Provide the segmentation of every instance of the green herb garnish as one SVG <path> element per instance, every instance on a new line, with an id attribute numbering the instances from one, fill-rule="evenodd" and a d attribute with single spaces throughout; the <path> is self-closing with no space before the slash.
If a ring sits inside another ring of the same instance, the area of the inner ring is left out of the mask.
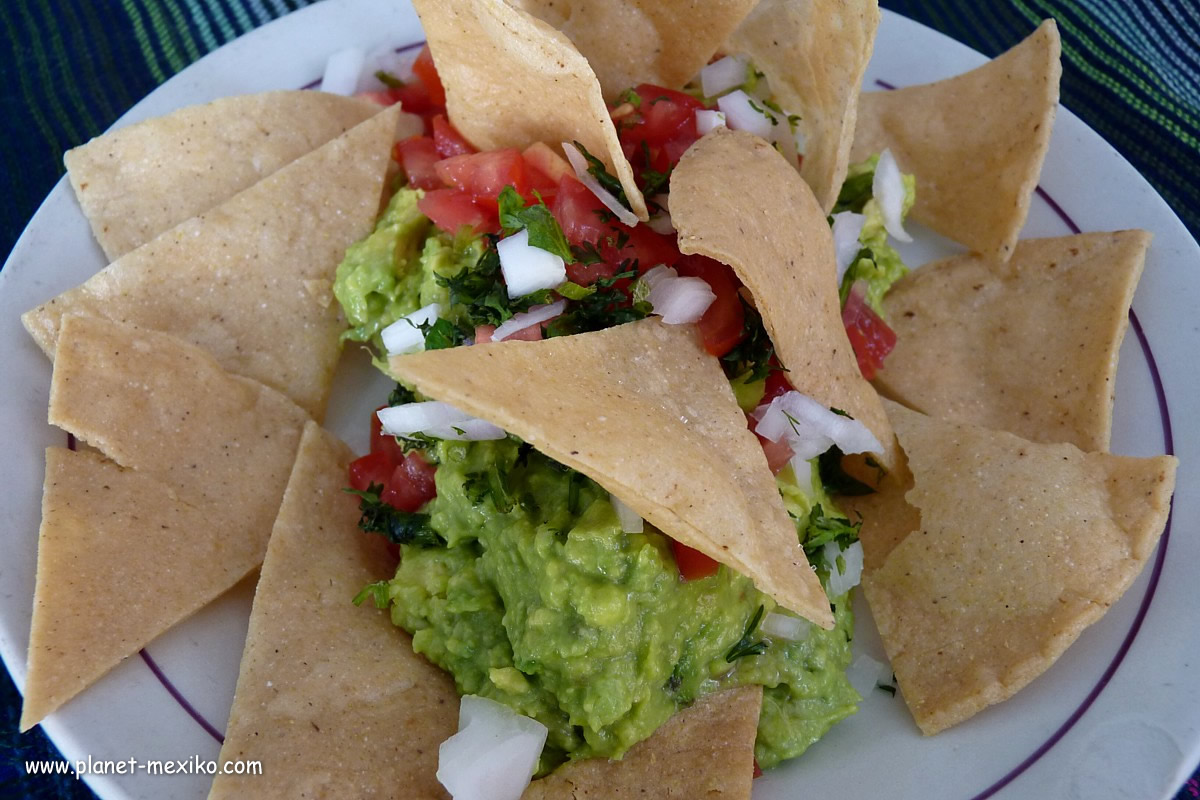
<path id="1" fill-rule="evenodd" d="M 842 466 L 844 454 L 835 444 L 818 457 L 818 470 L 822 483 L 828 493 L 849 496 L 860 496 L 875 493 L 875 489 L 869 485 L 848 474 Z"/>
<path id="2" fill-rule="evenodd" d="M 444 542 L 430 526 L 430 515 L 402 511 L 382 502 L 381 497 L 383 490 L 382 484 L 370 484 L 367 490 L 363 491 L 346 488 L 346 492 L 360 497 L 360 508 L 361 514 L 358 525 L 365 532 L 378 533 L 394 544 L 428 547 L 439 546 Z"/>
<path id="3" fill-rule="evenodd" d="M 771 363 L 774 356 L 774 346 L 764 327 L 761 317 L 756 309 L 739 296 L 744 313 L 743 334 L 741 341 L 722 358 L 726 373 L 730 378 L 750 373 L 743 381 L 749 383 L 765 379 L 773 367 Z"/>
<path id="4" fill-rule="evenodd" d="M 726 655 L 726 661 L 731 663 L 737 659 L 748 656 L 763 654 L 769 648 L 766 640 L 752 641 L 764 614 L 764 606 L 760 605 L 749 621 L 741 638 L 730 649 Z"/>
<path id="5" fill-rule="evenodd" d="M 547 338 L 557 336 L 600 330 L 644 318 L 652 311 L 648 302 L 631 302 L 627 294 L 613 285 L 620 280 L 636 278 L 636 268 L 629 268 L 610 277 L 598 279 L 592 286 L 593 292 L 574 301 L 566 312 L 548 323 L 544 328 Z M 626 262 L 622 267 L 629 266 L 630 262 Z"/>
<path id="6" fill-rule="evenodd" d="M 618 96 L 618 101 L 621 103 L 628 103 L 636 108 L 640 107 L 642 99 L 638 93 L 632 88 L 627 89 Z"/>
<path id="7" fill-rule="evenodd" d="M 424 336 L 424 346 L 426 350 L 448 349 L 461 345 L 466 339 L 466 332 L 456 326 L 448 320 L 443 318 L 439 318 L 431 323 L 425 323 L 419 326 Z"/>
<path id="8" fill-rule="evenodd" d="M 367 585 L 354 597 L 352 601 L 355 606 L 361 607 L 368 597 L 372 599 L 376 608 L 381 610 L 387 608 L 390 602 L 389 583 L 387 580 L 381 580 Z"/>
<path id="9" fill-rule="evenodd" d="M 395 89 L 404 88 L 405 82 L 393 74 L 384 70 L 377 70 L 374 74 L 375 78 L 381 83 L 390 88 Z"/>
<path id="10" fill-rule="evenodd" d="M 504 187 L 499 196 L 499 221 L 506 235 L 510 235 L 523 229 L 528 231 L 530 245 L 542 249 L 559 256 L 567 263 L 574 263 L 574 256 L 559 224 L 538 194 L 536 203 L 527 207 L 523 198 L 509 185 Z"/>
<path id="11" fill-rule="evenodd" d="M 578 141 L 573 141 L 574 145 L 584 157 L 588 165 L 587 172 L 605 189 L 615 196 L 618 201 L 628 209 L 631 209 L 630 203 L 618 178 L 609 173 L 603 161 L 593 155 Z"/>

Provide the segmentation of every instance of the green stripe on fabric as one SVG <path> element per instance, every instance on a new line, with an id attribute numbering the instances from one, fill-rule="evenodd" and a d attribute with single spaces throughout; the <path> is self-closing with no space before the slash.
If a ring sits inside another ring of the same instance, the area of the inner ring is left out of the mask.
<path id="1" fill-rule="evenodd" d="M 207 6 L 218 29 L 222 38 L 222 44 L 233 39 L 238 35 L 236 29 L 229 19 L 220 3 L 215 0 L 209 0 Z"/>
<path id="2" fill-rule="evenodd" d="M 122 0 L 122 4 L 133 28 L 134 35 L 141 51 L 147 67 L 150 71 L 155 83 L 162 83 L 167 78 L 154 51 L 140 14 L 132 0 Z"/>
<path id="3" fill-rule="evenodd" d="M 103 101 L 106 124 L 115 120 L 123 109 L 127 109 L 135 103 L 124 81 L 110 81 L 101 86 L 94 70 L 87 70 L 94 91 Z M 99 46 L 101 67 L 107 71 L 115 71 L 117 62 L 109 43 L 109 37 L 103 34 L 104 28 L 95 12 L 94 4 L 88 0 L 83 0 L 77 4 L 86 20 L 88 28 L 87 34 L 90 45 Z"/>
<path id="4" fill-rule="evenodd" d="M 1007 50 L 1015 36 L 1007 31 L 1009 27 L 997 19 L 986 3 L 969 5 L 968 10 L 960 3 L 950 3 L 945 5 L 948 13 L 953 13 L 959 20 L 959 28 L 972 32 L 980 43 L 985 45 L 982 49 L 986 55 L 993 57 Z M 991 18 L 989 23 L 982 23 L 978 16 L 981 12 L 985 13 Z"/>
<path id="5" fill-rule="evenodd" d="M 27 0 L 19 0 L 19 9 L 30 34 L 28 38 L 33 44 L 33 53 L 39 79 L 44 87 L 55 87 L 58 82 L 52 72 L 47 55 L 42 46 L 42 37 L 40 28 L 36 23 L 28 6 Z M 48 106 L 55 120 L 72 142 L 78 142 L 83 138 L 70 115 L 63 106 L 60 93 L 50 90 L 46 95 L 32 99 L 32 102 L 43 107 Z"/>
<path id="6" fill-rule="evenodd" d="M 210 22 L 196 0 L 185 0 L 191 20 L 198 30 L 206 52 L 211 52 L 221 45 L 212 29 Z"/>
<path id="7" fill-rule="evenodd" d="M 235 22 L 238 27 L 238 35 L 242 35 L 252 30 L 255 26 L 241 4 L 241 2 L 227 2 L 226 5 L 231 9 Z M 214 0 L 218 5 L 221 0 Z"/>
<path id="8" fill-rule="evenodd" d="M 20 84 L 26 107 L 43 137 L 54 152 L 62 152 L 63 148 L 59 136 L 43 112 L 42 98 L 37 95 L 33 85 L 31 70 L 17 69 Z M 10 15 L 12 8 L 8 2 L 0 2 L 0 12 L 10 41 L 16 43 L 32 40 L 34 31 L 26 31 L 23 36 L 18 32 L 16 23 Z"/>
<path id="9" fill-rule="evenodd" d="M 165 0 L 165 7 L 172 20 L 174 29 L 181 42 L 189 63 L 199 59 L 201 53 L 188 25 L 185 16 L 175 0 Z"/>
<path id="10" fill-rule="evenodd" d="M 184 59 L 175 44 L 171 29 L 167 24 L 161 9 L 154 0 L 143 2 L 142 6 L 149 18 L 154 37 L 158 44 L 158 49 L 163 55 L 171 74 L 179 72 L 189 62 Z"/>
<path id="11" fill-rule="evenodd" d="M 64 89 L 82 128 L 82 135 L 79 141 L 98 133 L 101 127 L 92 115 L 80 91 L 79 80 L 75 74 L 63 74 L 57 84 Z M 65 47 L 61 31 L 54 14 L 45 2 L 37 3 L 44 15 L 43 20 L 50 35 L 50 43 L 53 51 L 55 62 L 61 70 L 67 70 L 71 60 Z"/>

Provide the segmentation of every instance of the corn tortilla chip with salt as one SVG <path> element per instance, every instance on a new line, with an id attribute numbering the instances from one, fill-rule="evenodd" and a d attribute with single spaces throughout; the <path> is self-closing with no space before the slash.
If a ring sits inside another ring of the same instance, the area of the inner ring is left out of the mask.
<path id="1" fill-rule="evenodd" d="M 318 420 L 323 414 L 340 348 L 339 334 L 346 326 L 331 292 L 335 271 L 347 247 L 371 231 L 378 213 L 390 152 L 401 112 L 393 106 L 202 215 L 184 222 L 114 262 L 83 284 L 22 315 L 23 324 L 43 350 L 53 359 L 63 314 L 80 312 L 170 333 L 209 351 L 227 371 L 259 381 L 289 396 Z"/>
<path id="2" fill-rule="evenodd" d="M 917 189 L 912 218 L 982 254 L 1004 261 L 1011 256 L 1025 219 L 1050 140 L 1059 94 L 1061 44 L 1054 20 L 1047 20 L 1023 42 L 977 69 L 943 81 L 894 90 L 862 93 L 851 159 L 857 161 L 890 147 L 902 171 L 916 175 Z"/>
<path id="3" fill-rule="evenodd" d="M 905 699 L 923 733 L 932 734 L 963 721 L 989 705 L 1005 700 L 1046 670 L 1081 633 L 1115 603 L 1142 570 L 1167 522 L 1177 463 L 1175 457 L 1135 458 L 1084 452 L 1069 444 L 1034 444 L 1009 433 L 938 421 L 891 403 L 887 406 L 915 478 L 907 499 L 921 511 L 921 525 L 891 551 L 882 567 L 863 575 L 866 596 Z"/>
<path id="4" fill-rule="evenodd" d="M 199 215 L 375 114 L 381 106 L 364 100 L 303 90 L 270 92 L 225 98 L 204 105 L 192 106 L 104 134 L 66 152 L 64 159 L 72 188 L 104 252 L 111 262 L 183 221 Z"/>
<path id="5" fill-rule="evenodd" d="M 688 82 L 706 65 L 728 36 L 755 6 L 756 0 L 590 0 L 583 2 L 556 0 L 514 0 L 515 5 L 565 33 L 588 60 L 600 83 L 605 97 L 612 103 L 623 90 L 645 83 L 677 89 Z"/>
<path id="6" fill-rule="evenodd" d="M 799 115 L 798 130 L 804 134 L 805 146 L 800 172 L 813 190 L 823 210 L 827 212 L 834 206 L 846 175 L 853 141 L 863 76 L 872 53 L 880 15 L 877 0 L 762 0 L 727 42 L 728 51 L 749 55 L 756 68 L 765 74 L 778 103 L 786 111 Z"/>
<path id="7" fill-rule="evenodd" d="M 894 438 L 876 392 L 862 376 L 842 322 L 832 235 L 824 213 L 809 187 L 770 144 L 748 133 L 718 130 L 705 136 L 686 152 L 671 177 L 670 208 L 682 253 L 699 253 L 731 266 L 751 293 L 793 388 L 827 406 L 841 409 L 863 423 L 883 444 L 882 462 L 890 467 L 895 461 Z"/>
<path id="8" fill-rule="evenodd" d="M 705 798 L 712 800 L 750 800 L 754 770 L 754 745 L 762 702 L 761 686 L 742 687 L 706 696 L 670 719 L 650 737 L 631 748 L 620 761 L 593 759 L 566 763 L 549 776 L 532 782 L 521 800 L 620 800 L 645 797 L 686 799 Z"/>
<path id="9" fill-rule="evenodd" d="M 885 312 L 899 340 L 874 382 L 882 394 L 934 417 L 1008 431 L 1037 442 L 1069 442 L 1086 451 L 1106 451 L 1109 446 L 1118 355 L 1128 324 L 1128 314 L 1151 236 L 1146 231 L 1123 231 L 1020 241 L 1009 264 L 1001 268 L 976 255 L 956 256 L 921 268 L 899 281 L 884 300 Z"/>
<path id="10" fill-rule="evenodd" d="M 257 588 L 233 706 L 219 760 L 251 760 L 263 763 L 262 775 L 219 775 L 214 781 L 209 798 L 385 797 L 406 798 L 446 798 L 436 776 L 439 744 L 457 731 L 459 699 L 451 678 L 413 652 L 410 638 L 369 602 L 358 608 L 350 601 L 367 584 L 392 577 L 396 564 L 383 539 L 358 530 L 358 500 L 344 492 L 348 463 L 354 458 L 346 445 L 311 421 L 306 428 L 267 550 Z"/>
<path id="11" fill-rule="evenodd" d="M 207 353 L 167 335 L 95 318 L 66 317 L 51 387 L 49 420 L 104 453 L 49 449 L 22 729 L 30 727 L 158 635 L 226 591 L 260 564 L 307 415 L 283 395 L 252 381 L 225 373 Z"/>
<path id="12" fill-rule="evenodd" d="M 464 136 L 480 149 L 523 148 L 537 142 L 557 143 L 577 141 L 607 166 L 620 182 L 634 212 L 642 220 L 648 219 L 647 208 L 606 106 L 599 81 L 588 62 L 565 34 L 503 0 L 416 0 L 413 4 L 418 12 L 445 90 L 450 118 Z"/>
<path id="13" fill-rule="evenodd" d="M 735 569 L 785 607 L 828 629 L 834 625 L 829 603 L 800 545 L 755 435 L 749 431 L 719 363 L 703 349 L 692 326 L 671 326 L 649 319 L 596 332 L 532 342 L 503 342 L 393 357 L 389 370 L 425 395 L 497 424 L 552 458 L 589 476 L 668 536 Z"/>

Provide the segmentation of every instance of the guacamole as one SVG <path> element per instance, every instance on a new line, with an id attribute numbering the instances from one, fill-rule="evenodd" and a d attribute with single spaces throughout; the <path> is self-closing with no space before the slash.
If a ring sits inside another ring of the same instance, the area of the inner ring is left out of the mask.
<path id="1" fill-rule="evenodd" d="M 776 611 L 774 602 L 744 577 L 723 566 L 710 578 L 682 581 L 667 538 L 648 526 L 644 534 L 624 534 L 605 489 L 511 438 L 486 442 L 439 441 L 429 446 L 429 457 L 440 462 L 436 475 L 437 497 L 423 509 L 444 545 L 429 547 L 404 545 L 400 566 L 386 590 L 394 623 L 413 633 L 413 648 L 453 675 L 461 693 L 487 696 L 545 724 L 550 731 L 540 770 L 547 771 L 566 757 L 619 756 L 700 695 L 728 686 L 753 682 L 766 687 L 755 756 L 764 768 L 797 755 L 853 710 L 860 699 L 846 678 L 853 620 L 847 596 L 834 599 L 837 627 L 827 632 L 814 626 L 801 641 L 772 640 L 747 625 L 760 613 Z M 803 491 L 792 481 L 785 497 L 790 513 L 807 521 L 814 489 Z M 740 643 L 767 642 L 765 652 L 729 658 Z M 818 486 L 815 497 L 829 507 Z"/>

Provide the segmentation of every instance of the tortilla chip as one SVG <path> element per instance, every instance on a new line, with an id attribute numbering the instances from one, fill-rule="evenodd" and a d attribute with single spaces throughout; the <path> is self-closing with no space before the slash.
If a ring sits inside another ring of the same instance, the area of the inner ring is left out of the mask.
<path id="1" fill-rule="evenodd" d="M 170 333 L 210 351 L 227 371 L 259 381 L 286 394 L 317 418 L 323 414 L 340 348 L 339 335 L 346 326 L 329 288 L 347 247 L 373 230 L 400 111 L 393 106 L 201 216 L 188 220 L 118 260 L 84 283 L 22 316 L 23 323 L 42 349 L 53 359 L 63 314 L 81 312 Z"/>
<path id="2" fill-rule="evenodd" d="M 509 147 L 524 148 L 536 142 L 557 143 L 577 141 L 606 164 L 619 180 L 638 219 L 649 219 L 645 201 L 635 182 L 633 171 L 623 152 L 593 69 L 564 33 L 502 0 L 414 0 L 446 93 L 448 114 L 458 129 L 474 146 L 484 150 Z"/>
<path id="3" fill-rule="evenodd" d="M 51 389 L 49 421 L 100 448 L 113 462 L 96 453 L 49 449 L 22 729 L 30 727 L 164 631 L 226 591 L 260 564 L 307 415 L 284 396 L 249 380 L 224 373 L 209 354 L 165 334 L 139 330 L 105 320 L 74 316 L 66 317 Z"/>
<path id="4" fill-rule="evenodd" d="M 838 496 L 838 503 L 849 519 L 860 521 L 859 538 L 863 548 L 864 569 L 871 570 L 881 566 L 890 552 L 913 531 L 919 529 L 921 522 L 921 513 L 906 500 L 907 492 L 913 488 L 913 478 L 903 451 L 896 447 L 897 464 L 878 483 L 875 492 L 856 496 Z"/>
<path id="5" fill-rule="evenodd" d="M 626 798 L 710 798 L 714 800 L 750 800 L 754 770 L 754 745 L 762 702 L 762 688 L 756 685 L 742 687 L 707 696 L 673 717 L 656 731 L 654 735 L 631 748 L 620 761 L 592 759 L 567 763 L 550 775 L 531 783 L 521 800 L 622 800 Z"/>
<path id="6" fill-rule="evenodd" d="M 448 797 L 435 777 L 439 744 L 457 731 L 459 699 L 451 678 L 412 651 L 411 638 L 369 603 L 359 609 L 350 601 L 367 584 L 391 577 L 396 565 L 383 538 L 358 530 L 358 500 L 344 492 L 348 464 L 354 456 L 342 442 L 310 421 L 304 432 L 296 462 L 271 537 L 257 588 L 233 706 L 219 760 L 250 760 L 262 762 L 262 775 L 219 775 L 214 781 L 209 798 L 390 797 L 435 798 Z"/>
<path id="7" fill-rule="evenodd" d="M 905 699 L 923 733 L 935 734 L 1014 694 L 1048 668 L 1076 638 L 1122 595 L 1145 565 L 1167 521 L 1177 462 L 1174 457 L 1134 458 L 1084 452 L 1069 444 L 1039 444 L 974 426 L 941 422 L 890 403 L 887 407 L 916 479 L 908 500 L 921 510 L 921 527 L 896 546 L 880 569 L 864 574 L 865 593 Z"/>
<path id="8" fill-rule="evenodd" d="M 977 69 L 944 81 L 890 91 L 862 94 L 851 158 L 857 162 L 890 147 L 902 171 L 916 175 L 917 189 L 912 218 L 982 254 L 1005 260 L 1011 255 L 1026 217 L 1050 140 L 1058 100 L 1061 71 L 1059 34 L 1054 20 L 1047 20 L 1022 43 Z"/>
<path id="9" fill-rule="evenodd" d="M 644 82 L 677 90 L 699 73 L 742 19 L 754 8 L 756 0 L 592 0 L 586 2 L 564 2 L 560 0 L 513 0 L 515 5 L 565 33 L 589 62 L 599 81 L 605 97 L 612 103 L 625 90 Z"/>
<path id="10" fill-rule="evenodd" d="M 1069 442 L 1086 451 L 1108 450 L 1119 349 L 1128 325 L 1128 314 L 1151 236 L 1145 231 L 1123 231 L 1020 241 L 1007 268 L 1000 269 L 977 255 L 958 256 L 920 268 L 897 283 L 885 298 L 885 311 L 899 341 L 874 381 L 882 394 L 935 417 L 1010 432 L 1039 443 Z"/>
<path id="11" fill-rule="evenodd" d="M 894 437 L 876 392 L 862 376 L 842 322 L 836 274 L 836 262 L 830 227 L 811 190 L 767 142 L 744 132 L 718 130 L 707 135 L 686 152 L 671 177 L 670 206 L 681 252 L 706 255 L 731 266 L 753 295 L 767 331 L 795 389 L 830 407 L 841 409 L 868 427 L 883 445 L 882 462 L 890 468 L 895 462 Z"/>
<path id="12" fill-rule="evenodd" d="M 181 222 L 206 211 L 375 114 L 381 107 L 368 101 L 312 91 L 278 91 L 220 99 L 208 104 L 188 107 L 105 134 L 67 152 L 64 158 L 71 184 L 96 237 L 110 261 L 133 250 Z"/>
<path id="13" fill-rule="evenodd" d="M 748 55 L 757 68 L 765 74 L 780 107 L 801 117 L 797 127 L 805 136 L 805 151 L 800 173 L 813 190 L 823 210 L 828 213 L 835 203 L 847 173 L 864 73 L 872 53 L 880 14 L 877 0 L 762 0 L 729 40 L 727 50 Z"/>
<path id="14" fill-rule="evenodd" d="M 649 319 L 596 332 L 531 342 L 501 342 L 394 357 L 390 371 L 425 394 L 497 424 L 562 463 L 589 476 L 670 537 L 736 569 L 782 605 L 828 629 L 834 624 L 829 604 L 803 552 L 756 437 L 750 431 L 717 360 L 704 351 L 692 326 L 671 326 Z"/>

